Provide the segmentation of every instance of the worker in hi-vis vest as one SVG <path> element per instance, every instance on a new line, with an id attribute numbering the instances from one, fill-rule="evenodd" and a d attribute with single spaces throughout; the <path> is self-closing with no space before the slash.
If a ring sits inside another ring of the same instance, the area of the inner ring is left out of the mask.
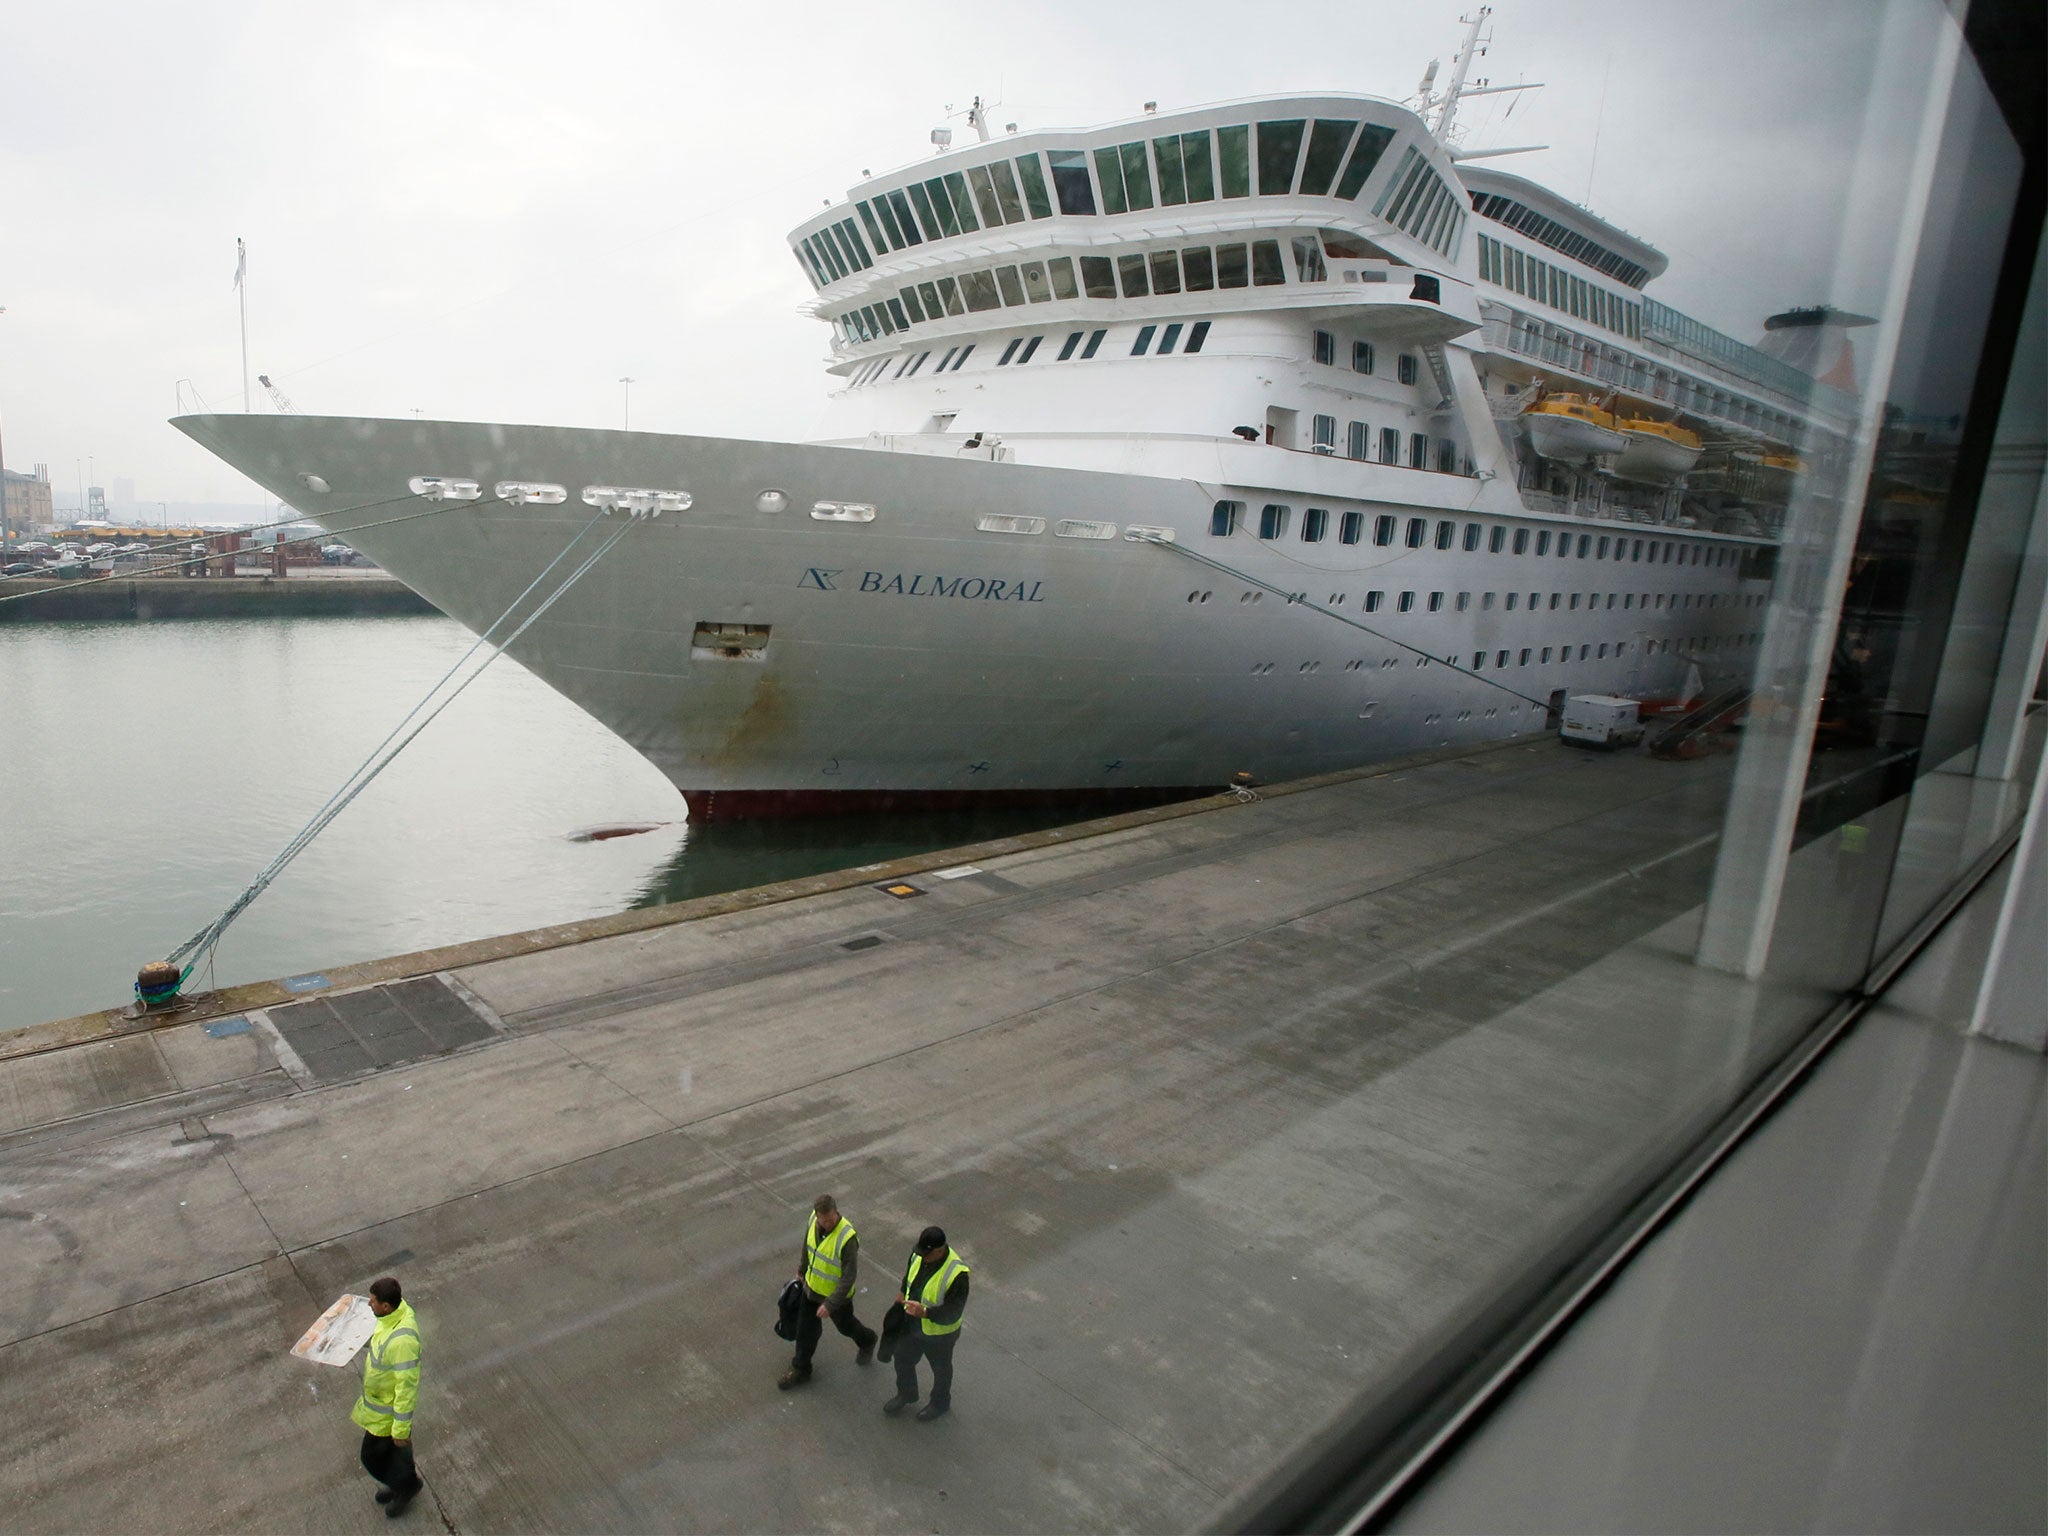
<path id="1" fill-rule="evenodd" d="M 777 1382 L 783 1391 L 803 1384 L 811 1378 L 813 1355 L 821 1338 L 823 1323 L 829 1318 L 840 1333 L 857 1343 L 856 1363 L 865 1366 L 872 1360 L 878 1336 L 855 1317 L 853 1302 L 858 1260 L 858 1238 L 852 1223 L 841 1215 L 832 1194 L 818 1196 L 807 1224 L 797 1272 L 805 1287 L 805 1298 L 798 1310 L 798 1329 L 791 1366 Z"/>
<path id="2" fill-rule="evenodd" d="M 367 1345 L 363 1387 L 350 1418 L 365 1431 L 360 1454 L 363 1466 L 381 1486 L 375 1497 L 389 1518 L 398 1518 L 424 1485 L 415 1467 L 412 1438 L 421 1364 L 421 1342 L 416 1313 L 403 1299 L 400 1281 L 386 1275 L 370 1285 L 370 1306 L 378 1321 Z"/>
<path id="3" fill-rule="evenodd" d="M 930 1359 L 933 1380 L 930 1401 L 914 1416 L 921 1421 L 935 1420 L 949 1412 L 953 1370 L 952 1360 L 969 1291 L 969 1267 L 948 1245 L 947 1235 L 938 1225 L 923 1229 L 906 1269 L 903 1285 L 897 1301 L 911 1322 L 894 1341 L 895 1395 L 882 1406 L 885 1414 L 894 1417 L 919 1400 L 916 1366 L 921 1357 Z"/>

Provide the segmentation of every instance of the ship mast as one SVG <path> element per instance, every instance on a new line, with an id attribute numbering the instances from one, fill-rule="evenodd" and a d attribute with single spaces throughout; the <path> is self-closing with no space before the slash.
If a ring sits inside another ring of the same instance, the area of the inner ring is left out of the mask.
<path id="1" fill-rule="evenodd" d="M 1541 88 L 1538 83 L 1495 86 L 1483 78 L 1469 87 L 1466 83 L 1474 59 L 1485 55 L 1492 40 L 1490 33 L 1484 40 L 1479 35 L 1492 13 L 1491 6 L 1481 6 L 1473 16 L 1462 18 L 1468 29 L 1452 64 L 1450 79 L 1441 95 L 1432 90 L 1438 64 L 1432 61 L 1417 91 L 1416 110 L 1427 122 L 1434 142 L 1449 148 L 1458 106 L 1464 98 Z M 1525 152 L 1523 148 L 1483 152 L 1487 155 Z M 1453 154 L 1459 158 L 1481 158 L 1480 154 L 1467 156 L 1453 149 Z"/>

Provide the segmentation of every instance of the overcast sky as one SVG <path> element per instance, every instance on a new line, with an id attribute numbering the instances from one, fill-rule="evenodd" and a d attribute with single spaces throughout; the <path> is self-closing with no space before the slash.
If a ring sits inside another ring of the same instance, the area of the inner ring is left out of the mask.
<path id="1" fill-rule="evenodd" d="M 1071 127 L 1257 93 L 1332 89 L 1406 98 L 1431 57 L 1448 62 L 1462 33 L 1458 0 L 1300 0 L 1285 6 L 1175 2 L 725 7 L 625 1 L 279 5 L 211 0 L 152 7 L 75 1 L 10 10 L 0 124 L 0 420 L 9 468 L 48 462 L 61 499 L 72 499 L 88 458 L 97 484 L 133 481 L 137 502 L 261 502 L 261 493 L 166 424 L 184 398 L 238 410 L 243 397 L 233 276 L 236 237 L 249 241 L 249 360 L 310 413 L 428 416 L 618 426 L 628 374 L 635 428 L 765 437 L 806 436 L 825 390 L 826 327 L 798 311 L 812 293 L 783 242 L 786 231 L 862 175 L 929 155 L 928 130 L 979 92 L 995 100 L 994 123 Z M 1547 88 L 1468 104 L 1469 147 L 1540 143 L 1551 149 L 1491 163 L 1548 184 L 1668 252 L 1672 268 L 1650 293 L 1748 341 L 1776 309 L 1824 300 L 1868 312 L 1880 296 L 1837 260 L 1843 188 L 1853 155 L 1913 116 L 1872 86 L 1884 6 L 1876 0 L 1594 5 L 1502 0 L 1478 74 Z"/>

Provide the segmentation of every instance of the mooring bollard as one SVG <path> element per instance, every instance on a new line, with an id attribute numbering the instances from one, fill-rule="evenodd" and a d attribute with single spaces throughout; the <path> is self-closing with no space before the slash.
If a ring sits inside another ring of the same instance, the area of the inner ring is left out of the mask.
<path id="1" fill-rule="evenodd" d="M 135 984 L 136 995 L 144 1010 L 165 1008 L 176 1002 L 184 974 L 178 966 L 165 961 L 155 961 L 144 965 L 139 972 Z"/>

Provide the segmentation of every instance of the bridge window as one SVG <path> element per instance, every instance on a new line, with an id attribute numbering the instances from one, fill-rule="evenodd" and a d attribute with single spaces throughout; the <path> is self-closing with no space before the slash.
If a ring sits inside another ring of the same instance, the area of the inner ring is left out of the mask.
<path id="1" fill-rule="evenodd" d="M 1113 263 L 1108 257 L 1084 256 L 1079 259 L 1082 284 L 1087 298 L 1117 298 Z"/>
<path id="2" fill-rule="evenodd" d="M 1285 283 L 1285 276 L 1278 240 L 1261 240 L 1252 243 L 1251 252 L 1253 282 L 1255 286 L 1281 285 Z"/>
<path id="3" fill-rule="evenodd" d="M 1243 288 L 1249 286 L 1248 246 L 1241 244 L 1218 246 L 1215 250 L 1219 288 L 1226 289 Z"/>
<path id="4" fill-rule="evenodd" d="M 1117 258 L 1118 273 L 1121 281 L 1123 294 L 1126 298 L 1146 297 L 1149 293 L 1146 258 L 1141 254 L 1127 254 Z"/>
<path id="5" fill-rule="evenodd" d="M 1038 156 L 1035 153 L 1017 158 L 1015 164 L 1025 203 L 1031 218 L 1036 219 L 1049 217 L 1052 211 Z"/>
<path id="6" fill-rule="evenodd" d="M 1327 282 L 1327 271 L 1319 241 L 1313 236 L 1293 237 L 1292 244 L 1298 279 L 1302 282 Z"/>
<path id="7" fill-rule="evenodd" d="M 1058 356 L 1057 361 L 1065 361 L 1070 359 L 1081 341 L 1084 332 L 1077 331 L 1070 334 L 1063 345 Z"/>
<path id="8" fill-rule="evenodd" d="M 1166 326 L 1161 338 L 1157 355 L 1167 355 L 1173 351 L 1183 329 L 1183 323 L 1175 322 Z"/>
<path id="9" fill-rule="evenodd" d="M 985 271 L 962 274 L 958 280 L 968 311 L 983 312 L 1001 307 L 1001 301 L 991 274 Z"/>
<path id="10" fill-rule="evenodd" d="M 1151 277 L 1153 290 L 1156 295 L 1171 295 L 1179 292 L 1181 287 L 1178 257 L 1173 250 L 1153 251 L 1150 256 Z"/>
<path id="11" fill-rule="evenodd" d="M 1061 212 L 1070 215 L 1093 215 L 1097 212 L 1085 152 L 1078 150 L 1048 150 L 1046 154 Z"/>
<path id="12" fill-rule="evenodd" d="M 1039 262 L 1026 262 L 1019 267 L 1025 297 L 1032 303 L 1049 302 L 1051 298 L 1044 264 Z"/>
<path id="13" fill-rule="evenodd" d="M 1337 198 L 1355 199 L 1372 173 L 1394 136 L 1392 128 L 1368 123 L 1359 134 L 1335 191 Z"/>
<path id="14" fill-rule="evenodd" d="M 998 204 L 987 168 L 976 165 L 965 172 L 983 225 L 990 228 L 1000 228 L 1006 221 Z"/>
<path id="15" fill-rule="evenodd" d="M 1303 162 L 1299 190 L 1303 195 L 1326 196 L 1357 127 L 1355 121 L 1315 120 L 1309 139 L 1309 146 Z"/>
<path id="16" fill-rule="evenodd" d="M 1287 195 L 1292 191 L 1305 125 L 1305 120 L 1283 120 L 1258 123 L 1258 153 L 1259 191 L 1261 195 Z"/>
<path id="17" fill-rule="evenodd" d="M 1008 366 L 1021 344 L 1021 338 L 1012 338 L 1006 345 L 998 360 L 997 367 Z"/>
<path id="18" fill-rule="evenodd" d="M 1033 336 L 1028 340 L 1016 361 L 1019 367 L 1031 361 L 1043 338 L 1042 336 Z"/>
<path id="19" fill-rule="evenodd" d="M 1091 333 L 1082 353 L 1082 360 L 1093 358 L 1106 334 L 1106 329 L 1096 329 Z"/>
<path id="20" fill-rule="evenodd" d="M 1157 329 L 1156 325 L 1147 324 L 1140 329 L 1131 349 L 1131 355 L 1136 356 L 1144 355 L 1148 349 Z"/>
<path id="21" fill-rule="evenodd" d="M 1185 354 L 1192 354 L 1201 351 L 1212 324 L 1207 320 L 1195 323 L 1189 334 L 1187 343 L 1183 350 Z"/>
<path id="22" fill-rule="evenodd" d="M 1208 247 L 1187 249 L 1180 254 L 1185 286 L 1189 292 L 1208 291 L 1214 287 L 1214 272 L 1212 256 Z"/>
<path id="23" fill-rule="evenodd" d="M 1220 172 L 1222 197 L 1226 199 L 1250 196 L 1249 143 L 1249 125 L 1234 125 L 1216 129 L 1216 146 Z"/>
<path id="24" fill-rule="evenodd" d="M 1013 307 L 1024 305 L 1025 297 L 1017 266 L 1005 266 L 995 270 L 994 276 L 1004 304 Z"/>

